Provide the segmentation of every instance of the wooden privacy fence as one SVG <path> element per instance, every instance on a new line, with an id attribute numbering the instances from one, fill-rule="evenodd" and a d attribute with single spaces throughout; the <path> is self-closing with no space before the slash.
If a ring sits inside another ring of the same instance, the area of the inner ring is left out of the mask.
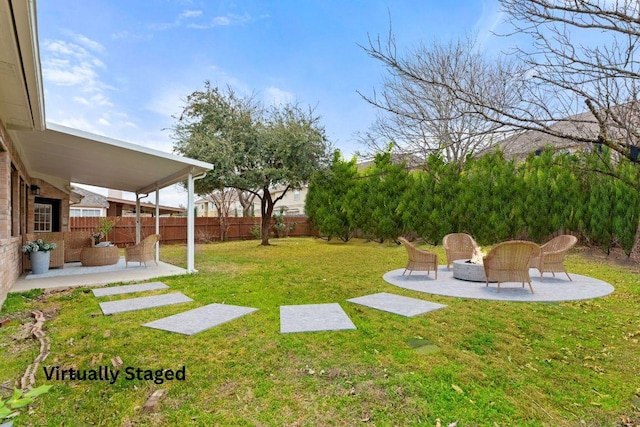
<path id="1" fill-rule="evenodd" d="M 160 227 L 161 244 L 187 244 L 187 217 L 160 217 L 159 221 Z M 116 224 L 104 240 L 109 241 L 121 247 L 132 246 L 135 242 L 136 229 L 135 222 L 135 217 L 107 217 Z M 254 218 L 232 217 L 228 219 L 229 227 L 227 234 L 228 240 L 255 239 L 252 229 L 259 230 L 261 218 Z M 202 243 L 220 240 L 220 222 L 218 217 L 207 217 L 203 218 L 195 218 L 195 239 L 197 243 Z M 312 230 L 307 216 L 288 216 L 283 219 L 290 230 L 285 234 L 289 236 L 314 236 L 318 234 Z M 85 231 L 89 234 L 97 232 L 100 221 L 100 217 L 71 217 L 70 222 L 70 231 Z M 141 238 L 155 233 L 155 217 L 141 217 Z M 278 237 L 275 228 L 273 237 Z"/>

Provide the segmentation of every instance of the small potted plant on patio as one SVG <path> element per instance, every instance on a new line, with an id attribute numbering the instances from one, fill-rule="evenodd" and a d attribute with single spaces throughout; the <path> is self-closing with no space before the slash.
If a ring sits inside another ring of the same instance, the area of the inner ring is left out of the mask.
<path id="1" fill-rule="evenodd" d="M 54 250 L 58 245 L 55 243 L 47 243 L 40 239 L 33 241 L 28 241 L 22 248 L 22 252 L 27 254 L 31 262 L 32 272 L 34 274 L 41 274 L 47 272 L 49 268 L 50 258 L 50 251 Z"/>
<path id="2" fill-rule="evenodd" d="M 109 235 L 108 234 L 115 225 L 115 222 L 112 221 L 105 217 L 101 217 L 97 232 L 90 234 L 94 240 L 94 244 L 97 245 L 99 244 L 101 239 Z"/>

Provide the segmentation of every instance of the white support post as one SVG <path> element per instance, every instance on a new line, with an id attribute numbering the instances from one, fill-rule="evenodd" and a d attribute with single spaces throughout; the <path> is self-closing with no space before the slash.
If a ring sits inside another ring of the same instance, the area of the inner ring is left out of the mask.
<path id="1" fill-rule="evenodd" d="M 140 194 L 136 193 L 136 244 L 140 243 L 141 239 L 141 235 L 140 204 Z"/>
<path id="2" fill-rule="evenodd" d="M 160 234 L 160 222 L 159 193 L 159 187 L 156 183 L 156 195 L 155 200 L 156 198 L 155 213 L 155 234 Z M 155 260 L 157 264 L 159 261 L 159 247 L 160 243 L 159 241 L 156 245 L 155 252 Z"/>
<path id="3" fill-rule="evenodd" d="M 188 222 L 187 227 L 187 273 L 197 273 L 194 262 L 195 246 L 195 214 L 194 191 L 194 181 L 204 178 L 206 175 L 206 171 L 200 175 L 194 177 L 192 173 L 188 173 L 188 192 L 187 215 Z"/>
<path id="4" fill-rule="evenodd" d="M 194 257 L 195 251 L 195 230 L 194 207 L 194 178 L 192 173 L 188 173 L 188 192 L 187 215 L 187 273 L 196 273 Z"/>

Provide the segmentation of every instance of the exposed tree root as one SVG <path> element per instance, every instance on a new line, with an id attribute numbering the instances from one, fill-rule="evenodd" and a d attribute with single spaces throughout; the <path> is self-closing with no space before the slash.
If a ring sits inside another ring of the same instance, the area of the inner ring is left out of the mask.
<path id="1" fill-rule="evenodd" d="M 44 315 L 40 310 L 35 310 L 31 312 L 35 320 L 34 326 L 30 330 L 31 335 L 38 339 L 40 343 L 40 353 L 34 360 L 32 364 L 27 367 L 26 371 L 21 380 L 21 388 L 23 391 L 34 387 L 35 383 L 35 375 L 40 364 L 46 359 L 50 352 L 50 342 L 44 331 L 42 329 L 46 320 Z"/>

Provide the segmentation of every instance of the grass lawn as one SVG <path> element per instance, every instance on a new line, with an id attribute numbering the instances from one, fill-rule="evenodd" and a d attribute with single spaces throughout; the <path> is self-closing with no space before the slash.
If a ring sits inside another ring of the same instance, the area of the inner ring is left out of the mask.
<path id="1" fill-rule="evenodd" d="M 58 313 L 44 324 L 52 346 L 44 367 L 95 369 L 119 355 L 126 366 L 155 370 L 186 368 L 186 381 L 171 380 L 159 385 L 149 381 L 118 379 L 114 384 L 104 381 L 46 381 L 41 367 L 36 385 L 50 384 L 54 387 L 14 421 L 15 426 L 350 426 L 434 426 L 439 418 L 443 427 L 457 421 L 457 426 L 640 426 L 640 279 L 637 271 L 575 250 L 565 262 L 569 271 L 607 281 L 617 289 L 606 298 L 564 303 L 521 303 L 463 299 L 424 294 L 394 287 L 381 280 L 384 272 L 403 267 L 407 258 L 403 247 L 359 241 L 345 243 L 306 238 L 274 239 L 272 247 L 260 247 L 254 240 L 197 246 L 196 261 L 197 275 L 164 278 L 162 282 L 194 299 L 191 303 L 103 317 L 97 302 L 127 298 L 133 295 L 95 298 L 87 288 L 43 295 L 39 291 L 9 295 L 0 317 L 14 319 L 0 329 L 0 383 L 12 387 L 39 352 L 38 342 L 26 337 L 24 323 L 30 323 L 30 310 L 47 308 Z M 211 303 L 223 303 L 259 308 L 256 312 L 190 337 L 144 327 L 140 324 Z M 351 331 L 280 334 L 279 305 L 338 302 L 358 328 Z M 449 307 L 409 319 L 404 317 L 350 303 L 346 299 L 383 291 L 445 304 Z M 184 266 L 186 247 L 165 245 L 161 250 L 162 260 Z M 167 389 L 156 413 L 142 413 L 141 408 L 154 390 Z M 425 354 L 410 346 L 417 338 L 438 346 L 440 351 Z M 444 263 L 444 251 L 437 246 L 440 263 Z M 7 397 L 10 391 L 0 388 L 0 395 Z M 91 364 L 102 353 L 101 363 Z"/>

